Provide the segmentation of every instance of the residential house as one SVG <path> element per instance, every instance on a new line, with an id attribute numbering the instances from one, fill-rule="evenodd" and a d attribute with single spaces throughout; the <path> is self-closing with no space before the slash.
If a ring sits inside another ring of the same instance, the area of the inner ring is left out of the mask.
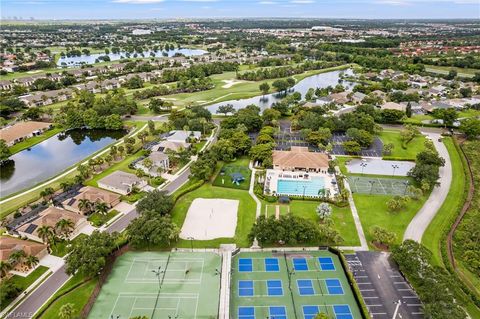
<path id="1" fill-rule="evenodd" d="M 1 80 L 0 83 L 0 90 L 9 90 L 13 88 L 13 83 L 11 81 L 7 80 Z"/>
<path id="2" fill-rule="evenodd" d="M 147 182 L 133 174 L 121 171 L 116 171 L 103 178 L 98 181 L 98 187 L 117 193 L 124 195 L 130 194 L 135 187 L 141 189 L 147 185 Z"/>
<path id="3" fill-rule="evenodd" d="M 311 152 L 308 151 L 308 147 L 291 147 L 291 151 L 281 151 L 275 150 L 272 155 L 273 163 L 273 168 L 279 170 L 297 171 L 298 170 L 302 171 L 325 172 L 328 170 L 328 166 L 329 160 L 327 155 L 323 153 Z"/>
<path id="4" fill-rule="evenodd" d="M 79 205 L 82 199 L 87 200 L 92 203 L 102 202 L 106 204 L 110 209 L 119 203 L 120 203 L 120 195 L 101 189 L 89 186 L 87 186 L 82 188 L 71 196 L 61 202 L 61 206 L 68 210 L 78 213 L 82 213 Z"/>
<path id="5" fill-rule="evenodd" d="M 360 92 L 355 92 L 354 94 L 353 92 L 352 98 L 353 102 L 357 104 L 360 104 L 367 95 Z"/>
<path id="6" fill-rule="evenodd" d="M 350 102 L 351 100 L 350 96 L 351 92 L 345 91 L 343 92 L 337 93 L 333 93 L 328 96 L 336 103 L 339 104 L 344 104 Z"/>
<path id="7" fill-rule="evenodd" d="M 25 121 L 16 123 L 10 126 L 5 127 L 0 130 L 0 139 L 4 140 L 9 147 L 27 138 L 40 135 L 45 131 L 52 127 L 51 123 L 38 122 L 34 121 Z"/>
<path id="8" fill-rule="evenodd" d="M 31 255 L 36 257 L 40 259 L 47 255 L 47 246 L 41 243 L 15 238 L 8 236 L 0 236 L 0 261 L 7 262 L 10 258 L 11 255 L 17 251 L 24 251 L 27 256 Z M 16 265 L 14 270 L 19 271 L 26 271 L 30 270 L 23 265 Z"/>
<path id="9" fill-rule="evenodd" d="M 88 225 L 88 222 L 86 218 L 79 214 L 55 207 L 51 206 L 46 209 L 38 214 L 36 218 L 22 225 L 16 229 L 20 236 L 29 238 L 29 239 L 42 242 L 42 240 L 39 235 L 38 230 L 43 226 L 47 226 L 56 229 L 57 222 L 63 219 L 73 222 L 72 232 L 69 236 L 70 239 L 76 237 L 79 233 L 82 227 Z"/>
<path id="10" fill-rule="evenodd" d="M 169 170 L 170 166 L 168 155 L 162 152 L 152 151 L 148 157 L 152 164 L 151 167 L 146 167 L 149 165 L 145 165 L 145 159 L 136 163 L 134 167 L 143 171 L 147 174 L 153 176 L 161 176 L 162 172 L 166 172 Z"/>
<path id="11" fill-rule="evenodd" d="M 201 132 L 197 131 L 174 130 L 169 132 L 167 136 L 164 138 L 168 141 L 179 142 L 187 142 L 192 139 L 197 141 L 201 139 Z"/>
<path id="12" fill-rule="evenodd" d="M 381 109 L 397 110 L 404 111 L 406 110 L 406 105 L 399 104 L 399 103 L 392 102 L 388 102 L 381 105 Z"/>
<path id="13" fill-rule="evenodd" d="M 173 141 L 163 140 L 151 148 L 152 151 L 163 152 L 167 150 L 171 150 L 172 151 L 177 152 L 183 149 L 189 149 L 191 145 L 192 144 L 184 142 L 178 141 Z"/>

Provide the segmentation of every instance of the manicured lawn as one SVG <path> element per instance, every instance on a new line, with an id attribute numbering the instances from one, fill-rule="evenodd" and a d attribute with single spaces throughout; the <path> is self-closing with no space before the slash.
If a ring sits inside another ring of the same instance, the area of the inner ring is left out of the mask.
<path id="1" fill-rule="evenodd" d="M 237 217 L 237 226 L 235 236 L 233 240 L 239 247 L 247 247 L 251 244 L 247 237 L 255 220 L 255 214 L 256 204 L 247 191 L 230 189 L 212 186 L 209 182 L 199 188 L 179 198 L 172 212 L 172 220 L 181 228 L 189 208 L 194 199 L 201 198 L 218 198 L 239 200 L 239 205 Z M 233 239 L 224 238 L 206 241 L 193 241 L 194 247 L 217 247 L 221 243 L 231 243 Z M 180 240 L 176 245 L 180 247 L 190 247 L 191 242 L 187 240 Z"/>
<path id="2" fill-rule="evenodd" d="M 52 250 L 51 254 L 58 257 L 64 257 L 68 252 L 68 246 L 78 240 L 80 238 L 85 237 L 88 235 L 81 233 L 83 234 L 80 234 L 76 237 L 70 242 L 65 240 L 60 241 L 56 243 L 52 246 Z"/>
<path id="3" fill-rule="evenodd" d="M 464 175 L 463 165 L 460 155 L 457 151 L 450 137 L 442 139 L 449 153 L 450 159 L 452 163 L 452 174 L 454 177 L 450 186 L 449 192 L 446 199 L 434 218 L 426 230 L 422 238 L 422 244 L 432 251 L 433 255 L 433 262 L 437 265 L 443 265 L 440 249 L 441 245 L 446 245 L 443 241 L 444 233 L 445 229 L 449 227 L 458 214 L 463 204 L 467 181 Z"/>
<path id="4" fill-rule="evenodd" d="M 347 246 L 358 246 L 360 243 L 355 226 L 351 211 L 349 207 L 338 207 L 332 204 L 331 206 L 333 210 L 332 214 L 332 218 L 334 222 L 334 227 L 340 234 L 344 240 L 340 245 Z M 319 222 L 318 216 L 316 213 L 316 207 L 321 203 L 317 201 L 311 201 L 293 200 L 290 204 L 290 213 L 297 216 L 310 220 L 315 223 Z"/>
<path id="5" fill-rule="evenodd" d="M 38 136 L 34 136 L 14 145 L 9 148 L 12 155 L 23 150 L 31 147 L 57 134 L 62 131 L 63 131 L 63 128 L 57 126 L 49 130 Z"/>
<path id="6" fill-rule="evenodd" d="M 251 173 L 250 169 L 248 167 L 250 159 L 246 157 L 242 157 L 233 162 L 225 163 L 217 174 L 214 180 L 213 185 L 215 186 L 229 188 L 247 190 L 249 189 Z M 238 173 L 242 174 L 245 179 L 244 181 L 239 183 L 239 185 L 235 184 L 230 176 L 233 173 Z"/>
<path id="7" fill-rule="evenodd" d="M 61 307 L 65 304 L 69 303 L 73 304 L 74 309 L 72 318 L 78 317 L 83 307 L 87 302 L 95 287 L 99 279 L 95 278 L 90 280 L 64 295 L 49 305 L 48 309 L 40 316 L 36 316 L 35 318 L 48 319 L 55 319 L 59 318 L 58 314 Z M 69 288 L 83 281 L 85 279 L 80 275 L 76 275 L 68 280 L 66 284 L 61 288 L 62 289 L 53 296 L 59 295 L 63 291 L 65 291 Z"/>
<path id="8" fill-rule="evenodd" d="M 38 266 L 33 272 L 28 275 L 29 276 L 23 277 L 18 275 L 14 275 L 11 279 L 21 290 L 21 292 L 22 292 L 35 282 L 38 278 L 47 271 L 48 271 L 48 267 L 42 266 Z M 0 305 L 0 310 L 2 310 L 10 304 L 16 297 L 9 299 L 5 303 Z"/>
<path id="9" fill-rule="evenodd" d="M 92 214 L 88 217 L 88 221 L 95 227 L 99 227 L 101 226 L 110 220 L 114 217 L 119 214 L 119 211 L 112 209 L 105 215 L 96 212 Z"/>
<path id="10" fill-rule="evenodd" d="M 400 135 L 400 131 L 383 131 L 378 135 L 384 144 L 391 143 L 394 145 L 392 152 L 388 157 L 394 157 L 398 158 L 405 159 L 415 160 L 416 154 L 424 149 L 425 136 L 421 135 L 418 136 L 408 143 L 405 150 L 402 146 L 402 143 Z"/>
<path id="11" fill-rule="evenodd" d="M 451 69 L 452 71 L 452 69 L 457 71 L 459 76 L 464 77 L 473 77 L 473 76 L 476 72 L 480 72 L 480 70 L 478 69 L 462 68 L 446 66 L 426 65 L 425 66 L 425 70 L 428 72 L 436 73 L 441 74 L 448 74 Z"/>
<path id="12" fill-rule="evenodd" d="M 420 200 L 416 201 L 411 200 L 407 205 L 406 208 L 398 212 L 389 212 L 387 208 L 387 201 L 394 196 L 388 195 L 353 194 L 354 201 L 368 242 L 370 243 L 372 239 L 370 232 L 371 227 L 375 226 L 379 226 L 393 232 L 397 235 L 397 243 L 402 243 L 404 232 L 411 220 L 422 206 L 426 199 L 424 195 Z"/>
<path id="13" fill-rule="evenodd" d="M 434 116 L 428 115 L 412 115 L 412 117 L 411 118 L 407 118 L 402 122 L 409 124 L 407 123 L 416 124 L 420 124 L 424 123 L 421 121 L 429 121 L 435 118 L 432 117 Z"/>

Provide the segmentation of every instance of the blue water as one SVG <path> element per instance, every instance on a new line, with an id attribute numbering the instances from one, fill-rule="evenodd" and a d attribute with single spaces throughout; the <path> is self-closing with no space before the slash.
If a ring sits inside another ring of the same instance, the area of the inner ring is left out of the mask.
<path id="1" fill-rule="evenodd" d="M 283 179 L 278 179 L 277 184 L 277 194 L 285 195 L 312 196 L 319 196 L 319 190 L 325 188 L 325 182 L 323 177 L 314 177 L 309 180 L 297 179 L 299 180 Z"/>

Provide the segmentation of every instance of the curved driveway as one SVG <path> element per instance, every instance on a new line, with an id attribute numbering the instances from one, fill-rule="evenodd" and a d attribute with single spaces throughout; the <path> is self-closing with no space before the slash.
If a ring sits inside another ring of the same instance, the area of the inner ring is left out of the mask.
<path id="1" fill-rule="evenodd" d="M 449 191 L 452 179 L 452 167 L 450 158 L 447 149 L 443 143 L 437 140 L 442 136 L 438 133 L 422 132 L 432 140 L 440 156 L 445 159 L 445 167 L 440 167 L 439 172 L 440 177 L 439 181 L 440 185 L 434 188 L 427 200 L 411 221 L 404 234 L 404 240 L 410 239 L 415 241 L 420 242 L 425 231 L 446 199 Z"/>

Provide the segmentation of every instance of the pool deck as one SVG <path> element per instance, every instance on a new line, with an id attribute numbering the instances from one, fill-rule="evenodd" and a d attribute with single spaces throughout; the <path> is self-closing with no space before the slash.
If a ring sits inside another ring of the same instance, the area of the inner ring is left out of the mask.
<path id="1" fill-rule="evenodd" d="M 331 198 L 338 193 L 338 187 L 336 183 L 332 185 L 332 181 L 336 181 L 335 175 L 326 173 L 307 172 L 299 171 L 285 171 L 272 169 L 268 169 L 266 175 L 266 179 L 264 189 L 265 194 L 280 195 L 303 196 L 307 198 L 316 198 L 320 196 L 316 195 L 314 196 L 307 194 L 303 195 L 303 188 L 298 192 L 284 193 L 278 191 L 278 181 L 282 180 L 304 182 L 310 182 L 316 178 L 322 178 L 325 188 L 329 193 Z"/>

